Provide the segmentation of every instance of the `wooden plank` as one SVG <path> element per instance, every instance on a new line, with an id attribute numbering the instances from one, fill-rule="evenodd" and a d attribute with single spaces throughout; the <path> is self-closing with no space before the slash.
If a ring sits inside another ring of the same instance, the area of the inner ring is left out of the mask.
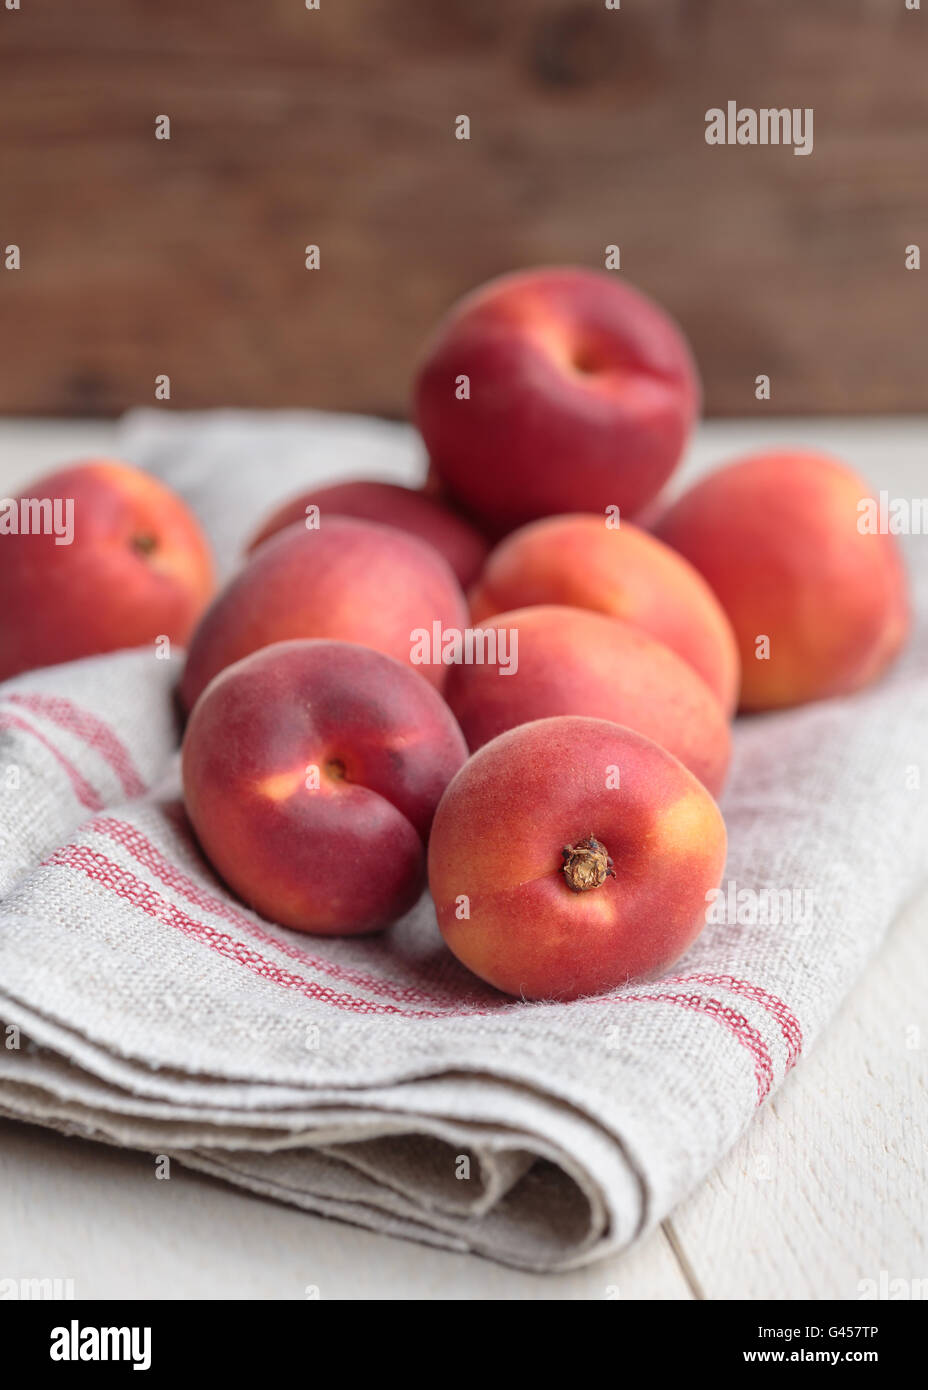
<path id="1" fill-rule="evenodd" d="M 902 5 L 793 0 L 744 6 L 733 0 L 626 0 L 617 12 L 588 0 L 476 0 L 445 7 L 414 0 L 345 0 L 308 12 L 299 2 L 90 0 L 78 7 L 25 4 L 19 12 L 0 10 L 0 245 L 19 244 L 23 269 L 0 272 L 0 411 L 99 414 L 153 401 L 155 375 L 170 373 L 175 406 L 308 404 L 403 414 L 419 345 L 441 312 L 460 293 L 502 269 L 553 261 L 600 265 L 606 244 L 621 245 L 623 274 L 660 297 L 682 320 L 696 345 L 712 413 L 923 409 L 925 276 L 903 268 L 903 247 L 924 239 L 928 212 L 923 133 L 928 117 L 928 23 Z M 782 148 L 708 148 L 704 139 L 706 110 L 731 98 L 743 104 L 815 107 L 815 152 L 803 159 Z M 772 374 L 772 401 L 754 402 L 754 375 Z M 154 140 L 155 115 L 171 115 L 172 140 Z M 454 117 L 471 116 L 471 141 L 453 139 Z M 321 245 L 321 270 L 303 268 L 307 243 Z"/>
<path id="2" fill-rule="evenodd" d="M 40 1277 L 72 1281 L 76 1299 L 304 1299 L 307 1286 L 317 1286 L 321 1299 L 478 1300 L 569 1300 L 684 1299 L 690 1295 L 663 1232 L 657 1231 L 625 1256 L 559 1276 L 533 1275 L 495 1265 L 490 1261 L 393 1239 L 263 1200 L 174 1166 L 169 1181 L 155 1179 L 153 1158 L 0 1120 L 0 1236 L 4 1277 L 20 1279 Z"/>
<path id="3" fill-rule="evenodd" d="M 897 1296 L 922 1297 L 928 1287 L 928 1204 L 925 1181 L 928 1152 L 928 972 L 928 892 L 899 919 L 885 947 L 847 1001 L 841 1015 L 702 1188 L 674 1214 L 671 1225 L 705 1297 L 716 1299 L 856 1299 L 895 1289 Z"/>

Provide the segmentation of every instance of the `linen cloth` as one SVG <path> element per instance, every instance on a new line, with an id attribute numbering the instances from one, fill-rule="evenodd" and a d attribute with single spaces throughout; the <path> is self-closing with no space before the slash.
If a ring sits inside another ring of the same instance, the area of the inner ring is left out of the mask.
<path id="1" fill-rule="evenodd" d="M 520 1002 L 481 985 L 444 950 L 427 897 L 388 933 L 369 939 L 316 939 L 269 924 L 238 903 L 213 876 L 189 834 L 179 797 L 176 717 L 171 695 L 184 655 L 126 652 L 31 673 L 0 685 L 0 1021 L 0 1113 L 173 1159 L 297 1207 L 537 1271 L 565 1269 L 613 1252 L 651 1229 L 716 1163 L 822 1030 L 928 868 L 928 633 L 928 540 L 904 541 L 918 619 L 908 650 L 883 683 L 858 695 L 737 723 L 732 773 L 722 803 L 729 830 L 727 919 L 711 923 L 668 979 L 569 1004 Z M 187 498 L 205 524 L 226 574 L 265 512 L 295 490 L 336 477 L 364 475 L 414 481 L 424 466 L 411 430 L 384 422 L 307 414 L 166 414 L 150 411 L 129 418 L 119 452 L 156 473 Z M 787 920 L 754 920 L 744 889 L 790 894 Z"/>

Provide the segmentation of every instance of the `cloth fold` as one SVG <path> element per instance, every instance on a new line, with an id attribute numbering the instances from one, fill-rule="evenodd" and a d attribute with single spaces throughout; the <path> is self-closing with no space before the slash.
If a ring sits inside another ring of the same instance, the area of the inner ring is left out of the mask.
<path id="1" fill-rule="evenodd" d="M 531 1004 L 502 997 L 470 976 L 443 948 L 428 899 L 380 938 L 315 939 L 266 923 L 235 900 L 209 870 L 189 832 L 180 801 L 173 688 L 184 656 L 131 651 L 31 673 L 0 686 L 0 1012 L 8 1043 L 0 1052 L 0 1114 L 156 1153 L 281 1201 L 384 1231 L 542 1271 L 568 1268 L 621 1248 L 652 1227 L 717 1162 L 822 1029 L 927 871 L 928 805 L 923 791 L 928 713 L 928 639 L 920 624 L 903 659 L 882 684 L 857 696 L 738 722 L 732 775 L 722 803 L 731 839 L 723 896 L 702 936 L 668 978 L 572 1004 Z M 298 414 L 270 418 L 234 412 L 194 417 L 142 412 L 125 429 L 123 452 L 187 496 L 210 532 L 226 574 L 262 513 L 299 488 L 353 473 L 413 481 L 422 462 L 405 426 Z M 927 611 L 928 567 L 914 537 L 907 554 L 919 613 Z"/>

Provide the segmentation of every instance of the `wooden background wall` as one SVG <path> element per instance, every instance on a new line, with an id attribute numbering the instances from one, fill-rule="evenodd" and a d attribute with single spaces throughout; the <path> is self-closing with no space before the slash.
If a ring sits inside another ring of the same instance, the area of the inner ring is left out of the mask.
<path id="1" fill-rule="evenodd" d="M 318 12 L 295 0 L 31 0 L 0 0 L 0 245 L 20 245 L 22 269 L 0 269 L 0 412 L 104 414 L 153 400 L 155 375 L 170 373 L 173 405 L 312 405 L 403 414 L 418 346 L 438 315 L 461 292 L 503 269 L 552 261 L 601 265 L 606 244 L 620 244 L 623 275 L 661 298 L 685 323 L 703 368 L 709 413 L 925 410 L 927 271 L 905 271 L 905 245 L 928 247 L 928 0 L 915 12 L 902 0 L 626 0 L 613 12 L 600 0 L 322 0 Z M 711 148 L 704 143 L 705 111 L 732 98 L 743 105 L 814 107 L 815 153 L 804 159 L 783 148 Z M 770 404 L 757 406 L 752 379 L 764 371 L 774 379 Z M 473 123 L 470 142 L 454 140 L 454 118 L 465 112 Z M 305 244 L 321 245 L 321 270 L 304 269 Z M 155 115 L 171 116 L 172 140 L 155 141 Z"/>

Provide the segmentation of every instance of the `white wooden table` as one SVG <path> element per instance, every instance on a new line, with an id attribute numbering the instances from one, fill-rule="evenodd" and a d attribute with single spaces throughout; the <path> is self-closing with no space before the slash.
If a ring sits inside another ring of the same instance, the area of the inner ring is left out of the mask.
<path id="1" fill-rule="evenodd" d="M 567 1276 L 541 1277 L 506 1270 L 481 1260 L 397 1241 L 257 1199 L 174 1167 L 171 1182 L 154 1181 L 150 1159 L 12 1124 L 0 1123 L 0 1277 L 72 1279 L 76 1298 L 303 1299 L 307 1285 L 317 1285 L 323 1299 L 858 1298 L 860 1280 L 928 1280 L 926 1177 L 928 1163 L 928 891 L 899 918 L 875 963 L 861 980 L 818 1048 L 799 1065 L 721 1166 L 648 1240 L 624 1255 Z M 776 441 L 826 446 L 861 468 L 876 488 L 889 451 L 911 471 L 912 495 L 928 494 L 928 421 L 818 421 L 722 422 L 704 426 L 690 462 L 720 459 Z M 105 422 L 0 422 L 0 497 L 53 465 L 113 448 L 114 426 Z"/>

